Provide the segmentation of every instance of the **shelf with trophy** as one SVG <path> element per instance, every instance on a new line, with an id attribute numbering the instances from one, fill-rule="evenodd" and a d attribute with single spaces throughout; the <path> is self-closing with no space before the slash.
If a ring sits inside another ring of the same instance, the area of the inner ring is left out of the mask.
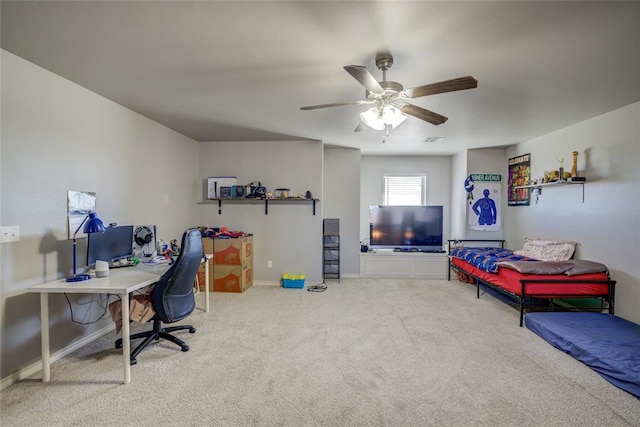
<path id="1" fill-rule="evenodd" d="M 565 172 L 563 166 L 564 158 L 558 158 L 559 168 L 551 172 L 545 171 L 544 176 L 526 185 L 513 187 L 516 189 L 532 189 L 532 196 L 535 196 L 537 204 L 538 198 L 542 193 L 542 188 L 551 188 L 570 185 L 580 185 L 582 192 L 582 203 L 584 203 L 584 185 L 586 182 L 586 178 L 578 175 L 577 164 L 578 152 L 573 150 L 572 155 L 573 162 L 571 172 Z"/>

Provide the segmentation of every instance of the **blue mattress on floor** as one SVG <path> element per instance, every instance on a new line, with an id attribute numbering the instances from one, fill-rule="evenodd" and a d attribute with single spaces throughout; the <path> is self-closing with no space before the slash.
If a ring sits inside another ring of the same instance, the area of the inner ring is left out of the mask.
<path id="1" fill-rule="evenodd" d="M 609 314 L 590 312 L 538 312 L 527 314 L 525 318 L 525 326 L 555 347 L 569 354 L 594 370 L 607 380 L 616 386 L 640 398 L 640 325 Z"/>

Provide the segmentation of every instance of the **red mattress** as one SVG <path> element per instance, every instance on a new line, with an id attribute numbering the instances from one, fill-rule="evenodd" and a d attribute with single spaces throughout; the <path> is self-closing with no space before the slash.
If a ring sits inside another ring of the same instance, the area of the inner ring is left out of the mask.
<path id="1" fill-rule="evenodd" d="M 499 268 L 497 273 L 489 273 L 481 270 L 469 263 L 458 258 L 451 258 L 453 264 L 458 268 L 486 282 L 499 287 L 521 297 L 522 291 L 521 279 L 550 280 L 571 280 L 571 283 L 541 283 L 526 284 L 525 294 L 540 297 L 583 297 L 608 296 L 609 290 L 607 283 L 585 283 L 580 281 L 599 280 L 607 281 L 611 279 L 604 273 L 594 273 L 571 276 L 563 275 L 548 275 L 526 274 L 507 268 Z"/>

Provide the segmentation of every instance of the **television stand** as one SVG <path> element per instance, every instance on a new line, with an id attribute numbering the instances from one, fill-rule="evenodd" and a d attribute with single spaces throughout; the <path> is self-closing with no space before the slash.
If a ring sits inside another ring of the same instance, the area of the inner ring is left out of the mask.
<path id="1" fill-rule="evenodd" d="M 444 253 L 445 251 L 441 249 L 424 249 L 405 247 L 395 247 L 397 248 L 393 248 L 393 252 L 412 253 Z"/>
<path id="2" fill-rule="evenodd" d="M 377 251 L 369 252 L 360 254 L 360 277 L 369 277 L 406 278 L 445 279 L 448 266 L 448 259 L 447 255 L 444 251 L 438 252 L 403 251 L 397 252 L 395 250 Z"/>

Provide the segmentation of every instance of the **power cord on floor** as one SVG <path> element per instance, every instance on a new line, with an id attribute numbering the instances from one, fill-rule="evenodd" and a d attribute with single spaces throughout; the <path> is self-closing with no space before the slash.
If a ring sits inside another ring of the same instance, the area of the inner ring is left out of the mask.
<path id="1" fill-rule="evenodd" d="M 307 291 L 312 292 L 324 292 L 327 288 L 326 282 L 325 284 L 324 282 L 317 285 L 308 286 L 307 289 Z"/>

